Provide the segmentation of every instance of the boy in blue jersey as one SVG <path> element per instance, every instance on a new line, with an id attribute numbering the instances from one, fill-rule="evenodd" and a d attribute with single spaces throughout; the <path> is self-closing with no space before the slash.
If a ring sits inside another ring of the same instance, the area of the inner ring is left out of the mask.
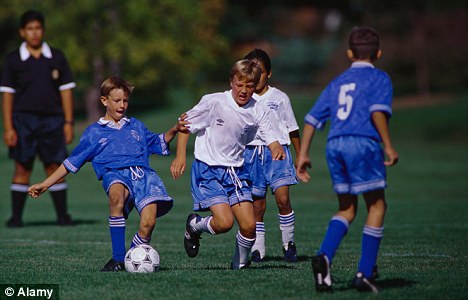
<path id="1" fill-rule="evenodd" d="M 104 81 L 101 87 L 101 101 L 106 109 L 106 114 L 99 121 L 88 126 L 81 137 L 79 144 L 54 173 L 41 183 L 33 185 L 29 188 L 29 193 L 32 197 L 37 198 L 56 182 L 66 176 L 69 172 L 77 173 L 86 162 L 91 162 L 98 179 L 102 181 L 102 186 L 108 195 L 110 211 L 109 224 L 112 243 L 112 259 L 100 270 L 106 272 L 124 270 L 124 257 L 126 253 L 125 240 L 125 220 L 134 206 L 140 215 L 140 227 L 134 237 L 130 247 L 140 244 L 149 244 L 156 222 L 156 218 L 165 215 L 172 208 L 173 200 L 167 193 L 162 181 L 155 171 L 150 167 L 148 157 L 152 154 L 169 155 L 169 144 L 179 130 L 185 131 L 184 114 L 180 118 L 179 122 L 165 133 L 156 134 L 148 130 L 140 120 L 124 116 L 128 107 L 129 97 L 133 88 L 127 81 L 117 77 L 110 77 Z"/>
<path id="2" fill-rule="evenodd" d="M 253 98 L 257 101 L 269 108 L 273 128 L 286 155 L 285 160 L 272 160 L 271 153 L 264 141 L 258 136 L 248 144 L 244 153 L 245 165 L 252 177 L 252 192 L 256 226 L 256 240 L 252 250 L 252 262 L 262 262 L 265 256 L 265 229 L 264 216 L 266 209 L 266 198 L 268 186 L 270 187 L 274 195 L 278 209 L 278 217 L 282 240 L 282 247 L 285 261 L 294 263 L 298 261 L 295 240 L 294 242 L 295 213 L 292 209 L 289 192 L 289 186 L 297 184 L 295 169 L 289 145 L 293 145 L 297 157 L 300 146 L 299 130 L 289 98 L 285 93 L 276 88 L 269 85 L 269 80 L 272 74 L 271 67 L 271 61 L 268 54 L 264 50 L 256 48 L 244 57 L 255 62 L 263 70 Z"/>
<path id="3" fill-rule="evenodd" d="M 392 166 L 398 162 L 398 154 L 392 146 L 387 122 L 391 115 L 392 91 L 391 79 L 386 73 L 373 67 L 372 62 L 381 57 L 379 34 L 373 28 L 359 27 L 352 30 L 349 37 L 349 48 L 346 53 L 352 62 L 351 67 L 329 83 L 305 118 L 305 126 L 297 166 L 297 174 L 300 180 L 307 182 L 310 178 L 307 169 L 311 164 L 308 151 L 316 129 L 322 129 L 329 118 L 330 128 L 326 150 L 326 155 L 334 190 L 337 194 L 339 202 L 339 210 L 330 220 L 327 232 L 317 255 L 313 257 L 312 264 L 317 291 L 332 291 L 332 283 L 330 269 L 333 258 L 350 225 L 354 219 L 357 211 L 357 194 L 363 194 L 367 206 L 368 216 L 363 231 L 361 256 L 357 274 L 352 283 L 353 287 L 360 291 L 371 291 L 377 293 L 378 289 L 373 280 L 376 276 L 376 264 L 380 242 L 383 236 L 383 226 L 386 207 L 384 191 L 386 184 L 386 166 Z M 379 144 L 383 142 L 383 151 Z"/>

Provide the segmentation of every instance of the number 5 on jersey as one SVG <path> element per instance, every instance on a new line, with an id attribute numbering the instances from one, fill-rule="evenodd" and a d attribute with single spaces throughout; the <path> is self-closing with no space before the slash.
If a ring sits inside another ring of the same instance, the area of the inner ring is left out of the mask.
<path id="1" fill-rule="evenodd" d="M 353 98 L 347 93 L 355 90 L 356 83 L 351 83 L 349 84 L 345 84 L 340 87 L 340 91 L 338 99 L 339 105 L 340 106 L 337 112 L 337 115 L 338 119 L 342 120 L 346 120 L 350 113 L 352 108 L 353 102 Z"/>

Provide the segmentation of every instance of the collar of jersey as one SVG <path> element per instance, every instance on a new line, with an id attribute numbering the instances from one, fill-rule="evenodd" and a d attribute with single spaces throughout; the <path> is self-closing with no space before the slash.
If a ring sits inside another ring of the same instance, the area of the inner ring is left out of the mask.
<path id="1" fill-rule="evenodd" d="M 270 86 L 268 86 L 268 90 L 262 95 L 258 95 L 256 92 L 253 97 L 253 98 L 258 101 L 268 98 L 273 92 L 273 88 Z"/>
<path id="2" fill-rule="evenodd" d="M 26 42 L 23 42 L 20 47 L 19 49 L 20 53 L 20 56 L 22 61 L 26 61 L 31 55 L 26 46 L 27 45 Z M 52 54 L 51 50 L 49 46 L 46 42 L 43 42 L 42 45 L 41 52 L 43 56 L 50 59 L 52 58 Z"/>
<path id="3" fill-rule="evenodd" d="M 351 68 L 358 68 L 369 67 L 374 68 L 373 64 L 366 62 L 353 62 L 351 66 Z"/>
<path id="4" fill-rule="evenodd" d="M 225 92 L 226 95 L 229 101 L 230 105 L 237 109 L 241 109 L 246 108 L 251 106 L 254 101 L 257 101 L 252 97 L 251 97 L 249 102 L 243 106 L 239 106 L 235 100 L 232 95 L 232 89 L 230 90 Z"/>
<path id="5" fill-rule="evenodd" d="M 110 120 L 106 120 L 102 117 L 101 117 L 98 122 L 99 125 L 101 125 L 109 127 L 115 129 L 120 129 L 127 123 L 131 120 L 126 117 L 123 117 L 118 123 L 118 125 L 113 122 Z"/>

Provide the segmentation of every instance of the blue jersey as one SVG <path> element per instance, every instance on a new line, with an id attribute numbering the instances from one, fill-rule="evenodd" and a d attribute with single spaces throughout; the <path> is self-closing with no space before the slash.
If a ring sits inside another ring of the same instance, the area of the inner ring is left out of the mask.
<path id="1" fill-rule="evenodd" d="M 390 117 L 392 112 L 391 107 L 393 89 L 390 77 L 384 72 L 378 69 L 374 68 L 372 64 L 361 62 L 354 62 L 350 68 L 331 81 L 322 93 L 316 103 L 305 117 L 305 122 L 318 129 L 322 129 L 329 118 L 330 120 L 330 128 L 328 139 L 340 136 L 352 135 L 357 136 L 365 136 L 381 142 L 381 139 L 373 124 L 371 116 L 373 112 L 380 111 L 384 112 Z"/>
<path id="2" fill-rule="evenodd" d="M 103 122 L 103 119 L 87 127 L 82 136 L 78 145 L 64 162 L 64 166 L 70 171 L 76 173 L 87 162 L 92 162 L 94 170 L 98 179 L 101 180 L 103 175 L 108 171 L 135 166 L 150 168 L 148 157 L 152 154 L 169 155 L 169 146 L 165 141 L 164 134 L 156 134 L 148 130 L 143 123 L 133 118 L 129 119 L 125 118 L 121 120 L 122 127 L 118 128 L 108 125 L 108 122 Z"/>

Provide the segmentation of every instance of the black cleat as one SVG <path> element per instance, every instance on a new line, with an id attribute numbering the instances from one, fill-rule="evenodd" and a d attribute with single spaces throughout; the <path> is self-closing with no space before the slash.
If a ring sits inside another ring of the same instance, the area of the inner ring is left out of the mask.
<path id="1" fill-rule="evenodd" d="M 185 235 L 184 236 L 184 244 L 185 250 L 188 256 L 192 258 L 196 257 L 198 254 L 199 249 L 200 245 L 199 241 L 201 238 L 201 233 L 195 232 L 190 224 L 190 221 L 195 218 L 199 218 L 200 216 L 198 214 L 192 213 L 187 218 Z"/>
<path id="2" fill-rule="evenodd" d="M 6 223 L 6 226 L 9 228 L 18 228 L 23 227 L 23 222 L 20 220 L 13 218 L 9 219 Z"/>
<path id="3" fill-rule="evenodd" d="M 262 257 L 261 259 L 261 255 L 259 251 L 260 250 L 254 250 L 251 255 L 251 261 L 254 262 L 259 263 L 263 261 Z"/>
<path id="4" fill-rule="evenodd" d="M 125 269 L 125 267 L 124 262 L 118 262 L 113 259 L 110 259 L 106 265 L 99 271 L 104 272 L 113 272 L 124 271 Z"/>
<path id="5" fill-rule="evenodd" d="M 57 225 L 62 226 L 70 226 L 74 225 L 74 224 L 70 215 L 68 214 L 64 215 L 66 216 L 60 217 L 59 217 L 57 221 Z"/>
<path id="6" fill-rule="evenodd" d="M 364 277 L 363 273 L 359 272 L 358 272 L 352 282 L 351 286 L 361 292 L 368 292 L 379 293 L 379 289 L 372 280 L 365 277 Z"/>
<path id="7" fill-rule="evenodd" d="M 327 256 L 323 254 L 316 255 L 312 259 L 312 265 L 316 287 L 316 292 L 332 292 L 332 280 L 330 272 L 330 265 Z"/>
<path id="8" fill-rule="evenodd" d="M 283 248 L 284 260 L 287 262 L 295 263 L 298 262 L 296 246 L 294 242 L 292 241 L 291 240 L 288 244 L 288 246 L 287 250 Z"/>

